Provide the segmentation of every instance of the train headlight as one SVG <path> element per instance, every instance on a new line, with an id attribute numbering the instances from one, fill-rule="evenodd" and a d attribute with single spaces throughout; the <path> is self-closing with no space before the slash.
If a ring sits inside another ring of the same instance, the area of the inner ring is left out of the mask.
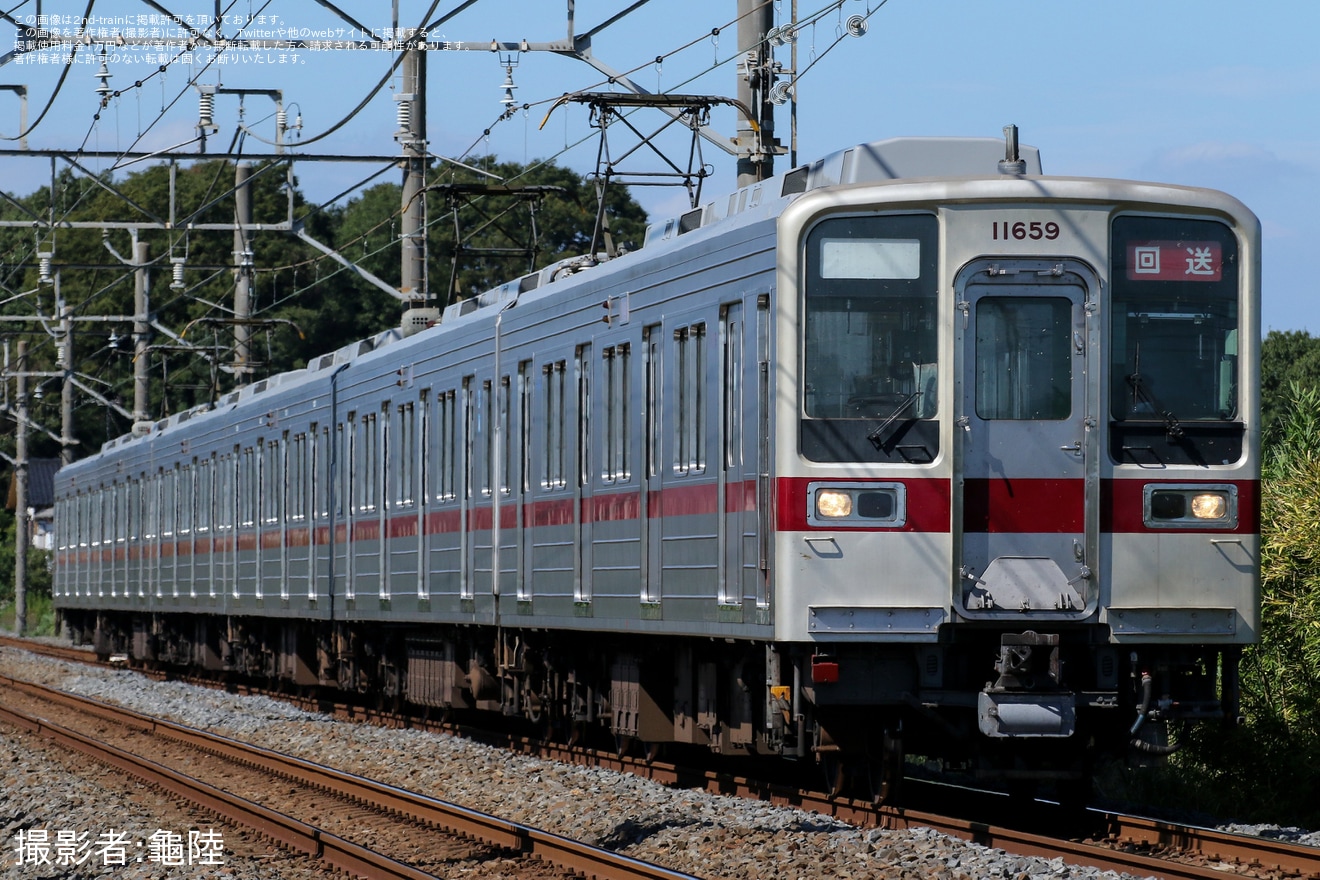
<path id="1" fill-rule="evenodd" d="M 851 493 L 843 491 L 831 490 L 821 490 L 816 493 L 816 515 L 825 518 L 841 518 L 851 516 L 853 511 L 853 498 Z"/>
<path id="2" fill-rule="evenodd" d="M 904 526 L 906 521 L 906 487 L 903 483 L 886 481 L 847 482 L 821 481 L 808 484 L 806 502 L 807 526 L 821 528 L 889 529 Z"/>
<path id="3" fill-rule="evenodd" d="M 1231 485 L 1188 485 L 1150 484 L 1145 487 L 1143 517 L 1146 526 L 1152 528 L 1186 528 L 1190 529 L 1217 528 L 1231 529 L 1237 527 L 1237 488 Z"/>
<path id="4" fill-rule="evenodd" d="M 1191 500 L 1191 510 L 1192 516 L 1198 519 L 1207 520 L 1223 519 L 1227 511 L 1227 500 L 1223 495 L 1215 493 L 1205 493 L 1193 496 Z"/>

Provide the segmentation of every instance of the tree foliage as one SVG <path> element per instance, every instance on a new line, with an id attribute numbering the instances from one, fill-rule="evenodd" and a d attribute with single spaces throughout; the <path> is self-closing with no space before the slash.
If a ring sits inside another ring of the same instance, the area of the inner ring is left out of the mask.
<path id="1" fill-rule="evenodd" d="M 1294 383 L 1306 387 L 1320 387 L 1320 340 L 1303 331 L 1270 331 L 1263 340 L 1261 365 L 1262 424 L 1268 441 L 1272 442 L 1280 422 L 1280 417 L 1289 405 L 1289 389 Z"/>
<path id="2" fill-rule="evenodd" d="M 1240 664 L 1245 726 L 1228 730 L 1202 726 L 1190 732 L 1189 748 L 1175 758 L 1176 773 L 1168 781 L 1170 790 L 1179 791 L 1194 778 L 1199 780 L 1191 797 L 1217 814 L 1314 827 L 1320 826 L 1320 804 L 1313 795 L 1320 787 L 1320 394 L 1320 388 L 1289 383 L 1263 464 L 1261 547 L 1262 614 L 1261 643 L 1247 649 Z"/>
<path id="3" fill-rule="evenodd" d="M 0 313 L 34 317 L 30 324 L 5 324 L 6 336 L 24 331 L 30 341 L 29 371 L 56 371 L 57 288 L 38 279 L 38 252 L 53 252 L 60 300 L 72 309 L 75 320 L 73 368 L 95 392 L 129 412 L 134 407 L 134 239 L 126 228 L 48 228 L 47 221 L 169 222 L 170 229 L 143 229 L 135 239 L 147 244 L 151 328 L 148 418 L 152 420 L 216 399 L 242 380 L 234 374 L 234 237 L 231 229 L 197 230 L 196 224 L 233 224 L 235 168 L 229 161 L 200 159 L 188 165 L 150 167 L 123 175 L 93 177 L 67 168 L 35 192 L 0 203 L 0 219 L 23 222 L 0 231 Z M 564 194 L 546 198 L 536 215 L 536 257 L 529 261 L 530 221 L 526 208 L 505 213 L 497 197 L 472 196 L 450 207 L 440 188 L 428 192 L 428 276 L 438 299 L 467 297 L 587 248 L 596 211 L 595 189 L 580 175 L 550 163 L 516 164 L 485 157 L 474 161 L 485 173 L 446 164 L 428 174 L 428 188 L 477 183 L 562 187 Z M 286 232 L 254 231 L 249 234 L 253 268 L 250 379 L 304 366 L 311 358 L 398 324 L 404 304 Z M 307 233 L 392 285 L 399 284 L 401 189 L 396 183 L 374 186 L 342 206 L 310 208 L 282 166 L 255 165 L 250 180 L 252 223 L 267 226 L 300 217 Z M 84 453 L 131 428 L 130 418 L 79 391 L 73 429 Z M 607 200 L 616 241 L 641 242 L 645 213 L 620 187 Z M 60 422 L 58 377 L 32 382 L 32 419 L 57 433 Z M 58 444 L 47 435 L 33 433 L 31 455 L 56 455 Z M 185 289 L 172 287 L 172 258 L 185 260 Z M 452 260 L 459 250 L 455 288 L 449 292 Z M 457 228 L 467 249 L 457 249 Z"/>

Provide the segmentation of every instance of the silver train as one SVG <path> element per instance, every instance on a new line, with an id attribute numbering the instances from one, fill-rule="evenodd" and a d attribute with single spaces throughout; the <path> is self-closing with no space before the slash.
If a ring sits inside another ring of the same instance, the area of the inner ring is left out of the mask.
<path id="1" fill-rule="evenodd" d="M 423 707 L 497 710 L 573 736 L 598 729 L 623 742 L 700 744 L 722 753 L 774 754 L 860 768 L 881 796 L 893 792 L 905 748 L 1003 778 L 1083 780 L 1101 755 L 1171 750 L 1166 722 L 1236 718 L 1238 656 L 1259 634 L 1259 221 L 1237 201 L 1215 191 L 1149 183 L 1043 176 L 1035 148 L 1017 149 L 996 139 L 897 139 L 851 148 L 650 227 L 643 248 L 615 259 L 564 261 L 396 330 L 232 393 L 215 406 L 144 425 L 58 473 L 56 605 L 73 634 L 144 664 L 199 666 L 309 687 L 326 685 Z"/>

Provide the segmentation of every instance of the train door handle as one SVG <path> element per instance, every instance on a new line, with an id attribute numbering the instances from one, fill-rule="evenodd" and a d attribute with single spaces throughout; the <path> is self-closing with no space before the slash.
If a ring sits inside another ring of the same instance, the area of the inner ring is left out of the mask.
<path id="1" fill-rule="evenodd" d="M 1061 451 L 1070 452 L 1080 454 L 1082 451 L 1082 445 L 1080 441 L 1074 441 L 1074 443 L 1070 445 L 1065 445 L 1060 447 Z"/>

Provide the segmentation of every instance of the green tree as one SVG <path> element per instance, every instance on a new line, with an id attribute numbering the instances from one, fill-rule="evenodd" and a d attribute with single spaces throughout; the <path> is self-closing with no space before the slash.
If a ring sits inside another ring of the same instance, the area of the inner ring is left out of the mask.
<path id="1" fill-rule="evenodd" d="M 30 371 L 56 370 L 54 286 L 38 279 L 37 252 L 54 252 L 53 268 L 60 272 L 60 295 L 78 317 L 96 320 L 76 325 L 73 366 L 100 394 L 126 410 L 133 409 L 133 333 L 134 291 L 133 241 L 127 230 L 57 228 L 53 234 L 40 221 L 172 221 L 173 230 L 141 230 L 137 238 L 148 245 L 152 321 L 148 418 L 156 419 L 212 400 L 239 381 L 231 372 L 235 334 L 231 308 L 234 287 L 232 231 L 188 229 L 190 223 L 230 224 L 234 216 L 234 164 L 204 159 L 187 165 L 150 167 L 124 175 L 93 178 L 65 168 L 53 182 L 26 196 L 0 202 L 0 219 L 21 221 L 23 226 L 0 228 L 0 313 L 42 317 L 26 325 L 6 324 L 6 333 L 26 332 L 30 341 Z M 250 235 L 253 268 L 251 344 L 257 377 L 304 366 L 311 358 L 398 324 L 403 304 L 289 234 L 257 230 Z M 393 285 L 399 281 L 401 191 L 398 185 L 373 186 L 341 208 L 309 209 L 282 166 L 257 165 L 250 182 L 254 224 L 279 224 L 288 219 L 289 201 L 308 232 Z M 428 184 L 487 182 L 563 187 L 567 195 L 547 199 L 537 216 L 538 268 L 561 257 L 581 254 L 589 244 L 596 203 L 593 187 L 577 173 L 545 162 L 526 166 L 478 158 L 490 177 L 448 164 L 432 172 Z M 495 212 L 490 198 L 458 208 L 460 229 L 481 229 L 468 243 L 475 249 L 516 248 L 530 240 L 526 212 L 513 213 L 483 227 L 483 211 Z M 455 224 L 441 192 L 432 191 L 428 239 L 432 290 L 449 285 Z M 132 427 L 128 419 L 85 393 L 75 404 L 75 433 L 85 453 Z M 526 262 L 481 254 L 460 255 L 459 296 L 469 296 L 529 271 Z M 607 200 L 615 241 L 637 243 L 644 232 L 645 214 L 621 187 Z M 58 378 L 33 382 L 32 419 L 45 426 L 60 424 Z M 55 455 L 58 446 L 48 435 L 33 433 L 31 455 Z M 185 259 L 185 289 L 172 287 L 172 257 Z"/>
<path id="2" fill-rule="evenodd" d="M 1262 424 L 1268 440 L 1272 442 L 1282 414 L 1289 405 L 1289 387 L 1294 383 L 1307 387 L 1320 387 L 1320 340 L 1303 331 L 1270 331 L 1263 340 L 1261 365 Z"/>

